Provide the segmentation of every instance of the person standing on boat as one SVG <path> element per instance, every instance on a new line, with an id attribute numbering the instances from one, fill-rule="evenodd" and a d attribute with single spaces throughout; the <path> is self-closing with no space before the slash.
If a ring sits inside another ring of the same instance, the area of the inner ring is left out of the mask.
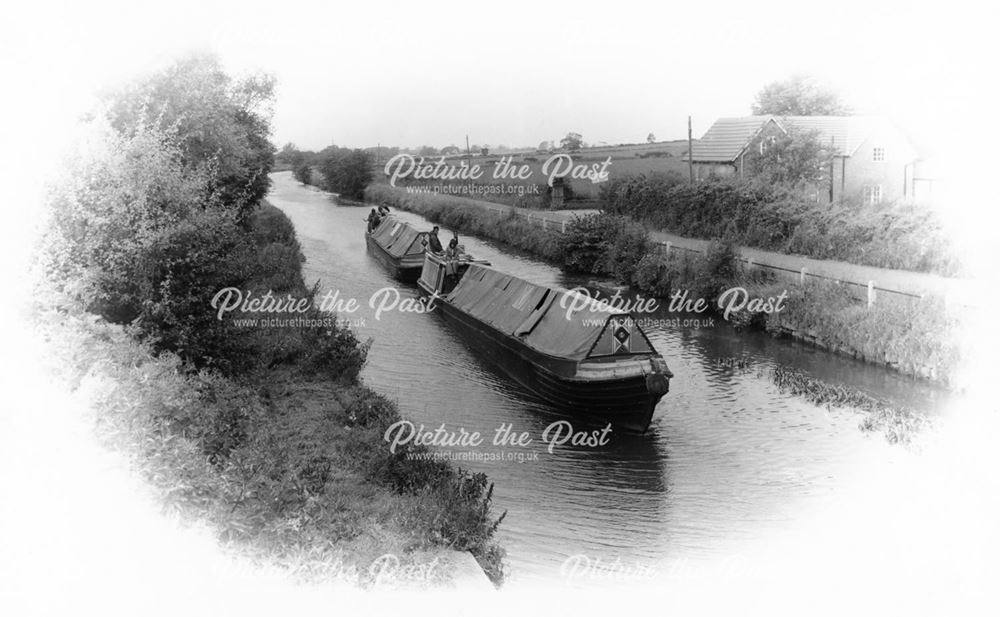
<path id="1" fill-rule="evenodd" d="M 378 212 L 373 208 L 370 213 L 367 219 L 368 225 L 368 231 L 371 232 L 378 227 L 381 221 L 381 217 L 380 217 Z"/>
<path id="2" fill-rule="evenodd" d="M 439 254 L 443 252 L 443 248 L 438 236 L 439 226 L 434 226 L 432 230 L 428 235 L 428 248 L 432 253 Z"/>

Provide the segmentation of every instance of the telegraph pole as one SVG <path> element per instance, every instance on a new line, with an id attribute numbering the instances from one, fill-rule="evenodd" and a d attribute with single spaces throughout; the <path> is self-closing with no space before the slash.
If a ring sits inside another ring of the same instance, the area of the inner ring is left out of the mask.
<path id="1" fill-rule="evenodd" d="M 693 156 L 692 120 L 690 114 L 688 117 L 688 144 L 689 148 L 688 153 L 689 165 L 689 174 L 690 182 L 694 184 Z"/>

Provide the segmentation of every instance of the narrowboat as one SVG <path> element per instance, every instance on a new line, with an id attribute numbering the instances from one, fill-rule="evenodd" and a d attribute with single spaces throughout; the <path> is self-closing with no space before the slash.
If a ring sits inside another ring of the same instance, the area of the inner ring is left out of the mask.
<path id="1" fill-rule="evenodd" d="M 537 397 L 566 414 L 603 423 L 610 422 L 615 429 L 643 433 L 648 428 L 658 401 L 668 392 L 671 372 L 630 313 L 610 309 L 579 293 L 534 284 L 479 263 L 450 259 L 427 253 L 418 284 L 421 293 L 431 298 L 437 311 L 498 368 Z"/>
<path id="2" fill-rule="evenodd" d="M 390 215 L 383 218 L 380 224 L 374 230 L 366 231 L 366 242 L 369 253 L 389 270 L 393 277 L 403 282 L 414 283 L 419 276 L 423 265 L 427 232 L 419 232 L 410 225 Z"/>

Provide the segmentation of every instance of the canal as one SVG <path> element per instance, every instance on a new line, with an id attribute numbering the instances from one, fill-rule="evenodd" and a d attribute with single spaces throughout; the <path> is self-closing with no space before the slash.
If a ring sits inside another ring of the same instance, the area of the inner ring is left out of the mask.
<path id="1" fill-rule="evenodd" d="M 660 402 L 646 436 L 615 435 L 602 447 L 549 446 L 540 439 L 547 426 L 560 419 L 490 367 L 482 353 L 454 334 L 438 314 L 387 312 L 378 319 L 366 303 L 375 291 L 394 285 L 404 297 L 416 297 L 415 288 L 397 285 L 367 252 L 363 235 L 368 208 L 337 205 L 328 194 L 301 185 L 287 173 L 277 173 L 268 200 L 292 218 L 306 258 L 304 269 L 307 285 L 319 280 L 321 293 L 337 291 L 342 298 L 356 298 L 364 307 L 352 315 L 359 337 L 374 339 L 363 376 L 367 384 L 398 401 L 403 415 L 417 425 L 481 432 L 487 443 L 476 448 L 455 448 L 471 458 L 454 463 L 466 469 L 485 472 L 495 484 L 496 511 L 509 511 L 497 534 L 508 555 L 509 585 L 555 579 L 571 555 L 662 572 L 682 560 L 690 563 L 723 558 L 836 501 L 841 490 L 864 478 L 867 470 L 888 464 L 899 452 L 879 434 L 865 434 L 857 428 L 862 416 L 848 409 L 827 409 L 778 391 L 766 373 L 776 365 L 795 367 L 827 382 L 848 384 L 876 396 L 934 413 L 947 403 L 945 393 L 882 369 L 758 333 L 737 332 L 717 319 L 712 327 L 662 325 L 645 331 L 674 374 L 670 391 Z M 463 236 L 466 249 L 501 270 L 540 284 L 567 287 L 605 285 L 609 282 L 569 277 L 553 266 L 486 241 Z M 488 442 L 502 425 L 533 438 L 527 446 L 494 447 Z M 397 212 L 398 216 L 427 230 L 431 224 L 413 213 Z M 648 318 L 673 317 L 661 312 Z"/>

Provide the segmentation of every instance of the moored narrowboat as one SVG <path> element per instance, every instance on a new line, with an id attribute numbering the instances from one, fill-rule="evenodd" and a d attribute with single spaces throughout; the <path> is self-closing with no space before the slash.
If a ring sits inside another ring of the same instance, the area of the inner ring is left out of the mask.
<path id="1" fill-rule="evenodd" d="M 474 262 L 451 260 L 427 253 L 418 283 L 421 293 L 434 297 L 434 305 L 490 362 L 537 397 L 565 413 L 602 422 L 610 422 L 616 429 L 644 432 L 650 424 L 657 403 L 668 390 L 672 374 L 631 314 L 600 306 L 597 302 L 569 291 L 537 285 Z"/>
<path id="2" fill-rule="evenodd" d="M 391 216 L 386 216 L 374 230 L 366 231 L 366 244 L 370 253 L 389 270 L 393 277 L 403 282 L 415 282 L 419 276 L 423 265 L 427 232 L 419 232 L 410 225 Z"/>

